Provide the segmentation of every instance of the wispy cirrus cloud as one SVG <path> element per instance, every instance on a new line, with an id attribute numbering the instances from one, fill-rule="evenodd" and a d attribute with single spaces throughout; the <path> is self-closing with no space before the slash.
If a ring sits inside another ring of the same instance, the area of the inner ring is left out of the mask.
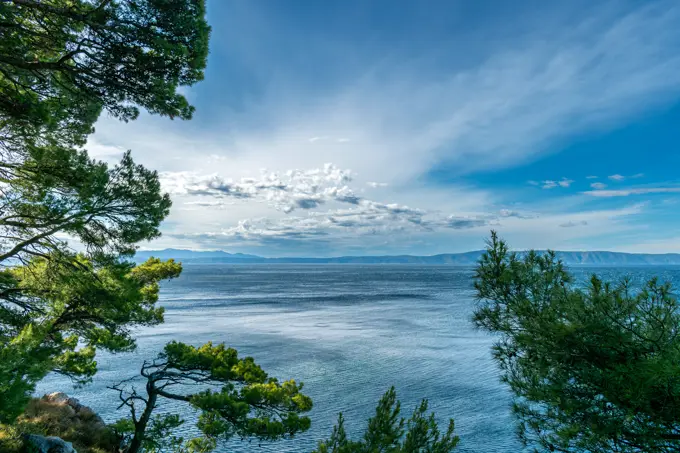
<path id="1" fill-rule="evenodd" d="M 170 128 L 145 117 L 124 127 L 102 118 L 91 142 L 94 153 L 109 154 L 131 147 L 137 160 L 161 171 L 165 185 L 177 199 L 172 212 L 173 234 L 201 234 L 209 223 L 223 225 L 227 232 L 249 220 L 248 232 L 288 227 L 302 231 L 327 231 L 316 227 L 331 221 L 327 212 L 337 205 L 362 212 L 333 218 L 350 226 L 353 215 L 373 216 L 377 225 L 388 222 L 403 223 L 408 235 L 419 215 L 396 214 L 372 205 L 359 188 L 377 188 L 384 205 L 417 206 L 433 230 L 450 232 L 432 248 L 447 247 L 454 235 L 466 230 L 450 226 L 488 225 L 492 222 L 527 222 L 519 217 L 503 216 L 497 210 L 522 200 L 519 193 L 506 193 L 474 182 L 464 185 L 455 183 L 462 176 L 473 182 L 475 174 L 523 165 L 544 154 L 553 153 L 566 137 L 612 128 L 627 123 L 676 100 L 680 94 L 680 26 L 680 6 L 672 1 L 660 1 L 626 9 L 599 5 L 562 27 L 534 27 L 499 46 L 490 45 L 472 59 L 440 58 L 453 54 L 444 42 L 441 48 L 410 54 L 395 51 L 376 60 L 365 54 L 365 62 L 347 70 L 339 66 L 334 80 L 309 90 L 300 80 L 297 68 L 273 72 L 266 56 L 244 52 L 243 74 L 257 65 L 264 75 L 254 90 L 258 95 L 215 113 L 215 108 L 201 118 L 203 106 L 198 105 L 196 118 L 202 127 L 201 134 L 179 123 Z M 268 46 L 268 41 L 254 33 L 216 44 L 225 54 L 234 55 L 232 45 Z M 329 179 L 320 167 L 325 161 L 357 172 L 346 176 L 359 184 Z M 563 177 L 534 183 L 551 190 L 542 196 L 562 196 L 574 181 Z M 429 184 L 428 173 L 443 166 L 450 169 L 447 185 Z M 223 80 L 207 78 L 205 98 L 224 103 L 217 93 Z M 317 175 L 287 174 L 288 168 L 319 168 Z M 346 56 L 361 53 L 363 49 L 350 48 L 346 54 L 323 51 L 343 63 Z M 623 192 L 605 191 L 603 186 L 594 197 L 623 197 Z M 346 231 L 351 241 L 350 227 L 329 227 L 333 232 Z M 315 220 L 290 220 L 301 212 Z M 252 173 L 263 167 L 271 170 L 253 178 Z M 553 227 L 568 221 L 551 217 Z M 561 240 L 563 231 L 551 230 L 556 240 Z M 657 192 L 626 191 L 626 195 Z M 589 228 L 571 228 L 580 234 Z M 548 218 L 544 210 L 536 217 Z M 600 224 L 590 219 L 588 227 Z M 511 234 L 522 235 L 520 227 Z M 230 202 L 229 209 L 217 210 Z"/>
<path id="2" fill-rule="evenodd" d="M 311 137 L 307 140 L 311 143 L 313 143 L 325 141 L 332 141 L 338 143 L 346 143 L 350 141 L 350 139 L 345 137 L 341 137 L 321 136 L 314 136 L 316 137 Z"/>
<path id="3" fill-rule="evenodd" d="M 302 167 L 327 161 L 359 171 L 367 178 L 389 182 L 404 181 L 421 175 L 440 162 L 453 162 L 458 173 L 518 165 L 539 154 L 551 151 L 549 144 L 571 133 L 580 133 L 624 122 L 655 107 L 672 102 L 680 92 L 680 57 L 675 50 L 680 43 L 680 7 L 669 1 L 649 4 L 615 16 L 607 9 L 592 11 L 578 23 L 562 29 L 534 30 L 533 39 L 512 41 L 484 56 L 477 65 L 425 73 L 419 63 L 436 61 L 436 51 L 417 60 L 396 57 L 367 68 L 360 78 L 353 73 L 346 83 L 312 98 L 301 96 L 295 80 L 284 80 L 292 94 L 276 91 L 256 101 L 252 114 L 267 126 L 266 131 L 242 130 L 225 146 L 223 129 L 216 132 L 212 145 L 210 131 L 202 138 L 200 145 L 209 154 L 222 153 L 226 147 L 234 157 L 229 156 L 220 166 L 240 171 L 244 164 L 256 163 L 279 171 L 283 165 Z M 168 154 L 167 141 L 177 141 L 184 156 L 185 145 L 170 134 L 166 140 L 151 140 Z M 224 117 L 225 125 L 241 118 Z M 348 144 L 337 142 L 350 137 Z M 150 133 L 140 126 L 140 132 Z"/>
<path id="4" fill-rule="evenodd" d="M 559 226 L 563 228 L 571 228 L 581 226 L 587 226 L 588 222 L 585 220 L 575 222 L 573 221 L 564 222 L 566 223 L 561 223 Z"/>
<path id="5" fill-rule="evenodd" d="M 619 174 L 615 174 L 608 176 L 608 180 L 609 179 L 613 181 L 619 182 L 623 181 L 627 179 L 637 179 L 641 178 L 645 176 L 644 173 L 638 173 L 628 176 L 627 176 Z"/>
<path id="6" fill-rule="evenodd" d="M 594 182 L 596 183 L 591 183 L 590 186 L 592 189 L 599 190 L 605 189 L 607 186 L 606 184 L 599 182 Z"/>
<path id="7" fill-rule="evenodd" d="M 633 195 L 655 194 L 666 193 L 680 193 L 680 188 L 676 187 L 649 187 L 645 188 L 635 188 L 611 190 L 603 190 L 585 191 L 584 194 L 596 197 L 625 197 Z"/>

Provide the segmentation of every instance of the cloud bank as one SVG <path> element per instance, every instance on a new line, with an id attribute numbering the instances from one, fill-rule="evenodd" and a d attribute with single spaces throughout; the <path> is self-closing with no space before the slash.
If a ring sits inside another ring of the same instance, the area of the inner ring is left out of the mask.
<path id="1" fill-rule="evenodd" d="M 233 46 L 267 48 L 268 42 L 257 33 L 244 35 L 237 41 L 215 42 L 216 53 L 242 59 L 238 68 L 254 86 L 226 109 L 223 105 L 232 94 L 218 93 L 224 84 L 218 76 L 209 77 L 196 90 L 205 86 L 193 125 L 173 122 L 173 127 L 147 116 L 125 126 L 102 118 L 88 147 L 94 155 L 105 159 L 129 147 L 139 162 L 157 169 L 175 202 L 169 223 L 164 226 L 168 245 L 204 238 L 219 247 L 285 238 L 341 239 L 349 246 L 365 245 L 367 236 L 418 246 L 421 253 L 481 247 L 482 230 L 498 226 L 517 247 L 563 247 L 596 236 L 606 226 L 612 231 L 642 210 L 620 205 L 603 206 L 604 200 L 636 195 L 679 192 L 674 188 L 658 188 L 607 190 L 605 183 L 593 183 L 590 191 L 580 192 L 579 183 L 555 173 L 533 184 L 548 190 L 533 190 L 522 183 L 500 185 L 493 172 L 520 167 L 560 150 L 569 137 L 610 130 L 674 102 L 680 94 L 680 4 L 664 0 L 625 10 L 616 5 L 595 7 L 562 27 L 532 27 L 501 44 L 466 50 L 474 59 L 454 54 L 446 42 L 413 56 L 397 49 L 373 59 L 358 49 L 323 48 L 328 58 L 348 63 L 354 53 L 362 64 L 340 64 L 331 81 L 323 81 L 311 88 L 299 82 L 296 71 L 310 70 L 308 81 L 317 75 L 314 64 L 273 72 L 269 56 L 253 52 L 237 53 Z M 635 176 L 612 175 L 605 181 L 613 186 Z M 433 172 L 445 173 L 445 178 L 433 181 Z M 314 63 L 315 54 L 302 52 Z M 476 233 L 473 246 L 469 232 Z"/>
<path id="2" fill-rule="evenodd" d="M 260 178 L 242 178 L 236 182 L 230 179 L 226 179 L 216 174 L 208 175 L 200 175 L 195 172 L 165 172 L 160 175 L 162 186 L 171 194 L 209 197 L 221 200 L 232 198 L 237 199 L 252 199 L 258 201 L 265 201 L 287 214 L 297 209 L 313 209 L 330 201 L 359 205 L 360 199 L 346 184 L 352 180 L 351 171 L 339 169 L 332 164 L 326 164 L 323 168 L 308 170 L 289 170 L 284 173 L 272 172 L 262 169 Z M 219 205 L 220 201 L 210 201 L 209 206 Z M 196 204 L 201 202 L 191 202 Z"/>

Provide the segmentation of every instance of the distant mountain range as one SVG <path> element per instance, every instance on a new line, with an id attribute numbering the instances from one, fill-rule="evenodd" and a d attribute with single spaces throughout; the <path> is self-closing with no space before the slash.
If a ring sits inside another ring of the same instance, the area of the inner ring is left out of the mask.
<path id="1" fill-rule="evenodd" d="M 164 259 L 174 258 L 180 261 L 188 263 L 239 263 L 246 264 L 250 263 L 333 264 L 433 264 L 467 266 L 476 264 L 483 251 L 474 251 L 461 253 L 426 256 L 401 255 L 389 256 L 345 256 L 325 258 L 289 257 L 269 258 L 239 253 L 233 254 L 222 251 L 197 251 L 177 249 L 165 249 L 163 250 L 139 251 L 134 258 L 138 261 L 143 261 L 152 256 Z M 572 265 L 630 266 L 647 265 L 680 265 L 680 254 L 641 254 L 600 251 L 584 251 L 580 252 L 558 251 L 557 255 L 565 264 Z"/>

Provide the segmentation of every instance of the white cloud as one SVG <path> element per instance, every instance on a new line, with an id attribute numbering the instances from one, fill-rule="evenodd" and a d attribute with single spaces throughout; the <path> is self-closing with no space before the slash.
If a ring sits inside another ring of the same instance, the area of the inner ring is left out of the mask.
<path id="1" fill-rule="evenodd" d="M 261 171 L 261 178 L 242 178 L 237 183 L 231 179 L 225 179 L 218 175 L 200 175 L 190 172 L 165 172 L 160 175 L 164 189 L 173 194 L 195 196 L 207 196 L 217 198 L 250 199 L 265 201 L 286 213 L 299 209 L 312 209 L 330 201 L 353 204 L 357 204 L 360 199 L 346 184 L 352 180 L 351 171 L 340 169 L 331 164 L 326 164 L 323 168 L 308 170 L 290 170 L 284 173 Z"/>
<path id="2" fill-rule="evenodd" d="M 617 174 L 612 175 L 608 176 L 609 179 L 613 181 L 620 181 L 618 182 L 625 180 L 627 177 L 623 175 Z M 633 175 L 628 177 L 628 178 L 634 179 L 638 179 L 644 177 L 644 173 L 638 173 Z"/>
<path id="3" fill-rule="evenodd" d="M 680 188 L 657 187 L 655 188 L 635 188 L 615 190 L 599 190 L 582 192 L 585 194 L 597 197 L 623 197 L 633 195 L 635 195 L 665 193 L 680 193 Z"/>
<path id="4" fill-rule="evenodd" d="M 337 143 L 346 143 L 352 141 L 348 138 L 344 137 L 340 137 L 336 138 L 329 136 L 313 136 L 315 137 L 311 137 L 307 140 L 311 143 L 315 143 L 315 142 L 332 140 L 336 142 Z"/>
<path id="5" fill-rule="evenodd" d="M 558 187 L 568 188 L 575 181 L 565 178 L 560 179 L 562 180 L 545 180 L 541 182 L 542 186 L 540 186 L 544 189 L 550 189 L 560 186 Z M 531 184 L 534 181 L 530 181 Z"/>
<path id="6" fill-rule="evenodd" d="M 445 214 L 438 210 L 414 208 L 402 204 L 378 202 L 357 196 L 348 185 L 353 180 L 350 170 L 342 170 L 331 164 L 326 164 L 322 169 L 292 170 L 281 173 L 262 170 L 260 178 L 242 178 L 238 182 L 215 175 L 199 175 L 188 172 L 168 172 L 160 174 L 163 187 L 171 193 L 189 199 L 183 203 L 189 206 L 224 207 L 229 199 L 231 204 L 259 201 L 269 205 L 286 214 L 299 210 L 308 211 L 306 216 L 289 215 L 281 218 L 259 217 L 239 220 L 236 226 L 209 233 L 198 233 L 191 235 L 174 233 L 174 237 L 216 238 L 242 239 L 249 242 L 270 240 L 276 238 L 295 240 L 324 236 L 344 230 L 344 234 L 358 236 L 368 234 L 414 231 L 425 232 L 446 229 L 466 229 L 490 225 L 502 218 L 530 218 L 517 211 L 502 209 L 496 213 Z M 317 211 L 325 203 L 352 205 L 352 207 Z M 372 187 L 386 187 L 385 183 L 369 183 Z"/>
<path id="7" fill-rule="evenodd" d="M 373 188 L 386 187 L 390 184 L 386 183 L 378 182 L 368 182 L 366 183 L 369 187 Z"/>
<path id="8" fill-rule="evenodd" d="M 137 161 L 162 172 L 164 184 L 176 198 L 171 217 L 173 234 L 200 234 L 208 223 L 218 223 L 227 229 L 236 227 L 242 221 L 266 217 L 274 225 L 286 212 L 305 213 L 335 207 L 334 203 L 357 208 L 363 200 L 348 182 L 322 180 L 317 184 L 285 173 L 287 168 L 317 168 L 330 161 L 340 168 L 353 168 L 352 179 L 362 188 L 376 181 L 389 185 L 379 191 L 385 204 L 414 205 L 427 213 L 442 212 L 436 231 L 447 231 L 442 222 L 451 215 L 453 224 L 463 219 L 490 221 L 501 206 L 516 206 L 522 195 L 519 191 L 497 191 L 455 179 L 463 174 L 469 182 L 475 172 L 518 166 L 557 149 L 556 144 L 572 135 L 614 128 L 677 100 L 680 90 L 680 55 L 675 51 L 680 43 L 680 6 L 671 1 L 650 4 L 622 14 L 594 7 L 568 27 L 534 27 L 529 34 L 490 47 L 473 60 L 451 59 L 451 66 L 443 65 L 436 72 L 422 69 L 441 60 L 439 54 L 448 52 L 446 46 L 415 58 L 396 54 L 357 72 L 337 73 L 337 83 L 328 82 L 321 90 L 308 90 L 292 77 L 263 84 L 256 97 L 235 110 L 224 109 L 223 118 L 215 118 L 214 109 L 204 116 L 199 104 L 193 126 L 142 115 L 140 120 L 125 125 L 102 117 L 91 142 L 94 152 L 102 142 L 119 150 L 131 148 Z M 570 220 L 539 213 L 550 224 L 534 219 L 532 225 L 542 225 L 526 241 L 550 234 L 559 240 L 566 232 L 550 228 Z M 448 185 L 437 185 L 428 180 L 429 173 L 444 164 L 450 172 Z M 569 187 L 574 181 L 565 178 L 534 183 L 547 188 Z M 600 223 L 588 219 L 588 228 L 570 228 L 569 234 L 584 234 Z M 528 220 L 507 216 L 502 223 L 524 222 Z M 214 209 L 229 200 L 237 202 L 228 209 Z M 266 175 L 252 174 L 260 167 L 270 168 Z M 195 124 L 203 120 L 201 133 L 196 135 Z M 443 248 L 453 236 L 439 238 Z M 218 86 L 223 82 L 204 81 Z M 599 195 L 613 192 L 598 190 Z"/>
<path id="9" fill-rule="evenodd" d="M 299 96 L 294 80 L 287 80 L 296 96 L 291 100 L 284 93 L 262 98 L 252 111 L 267 128 L 262 132 L 235 127 L 226 144 L 224 131 L 220 128 L 210 149 L 220 147 L 239 159 L 237 166 L 256 160 L 268 161 L 267 167 L 316 165 L 320 159 L 358 170 L 369 177 L 376 175 L 402 179 L 420 175 L 436 162 L 444 160 L 456 163 L 456 171 L 503 167 L 524 162 L 531 157 L 550 150 L 549 142 L 571 133 L 596 129 L 622 122 L 660 104 L 672 102 L 680 90 L 680 80 L 675 76 L 680 70 L 680 56 L 674 50 L 680 42 L 680 29 L 674 26 L 680 18 L 680 8 L 669 2 L 664 5 L 647 6 L 613 19 L 607 13 L 592 11 L 581 23 L 563 30 L 543 30 L 550 39 L 508 42 L 488 55 L 479 65 L 444 73 L 426 73 L 417 62 L 405 59 L 367 69 L 365 76 L 335 91 L 309 99 Z M 332 141 L 322 138 L 352 136 L 352 149 L 340 151 Z M 301 145 L 300 136 L 305 141 L 323 141 L 323 148 L 312 151 Z M 174 138 L 166 135 L 166 139 L 156 140 L 164 149 Z M 224 120 L 225 127 L 240 119 L 226 116 Z M 234 167 L 234 158 L 223 165 Z"/>
<path id="10" fill-rule="evenodd" d="M 605 184 L 600 182 L 590 183 L 590 187 L 597 190 L 601 190 L 606 188 L 608 186 Z"/>
<path id="11" fill-rule="evenodd" d="M 118 145 L 106 144 L 101 143 L 91 135 L 85 147 L 87 150 L 90 157 L 112 164 L 119 162 L 126 150 L 123 146 Z"/>
<path id="12" fill-rule="evenodd" d="M 440 252 L 453 251 L 469 251 L 483 246 L 482 240 L 488 235 L 488 228 L 496 229 L 516 248 L 540 248 L 581 249 L 585 248 L 575 241 L 606 230 L 608 235 L 627 230 L 625 218 L 642 212 L 640 205 L 613 210 L 590 211 L 572 214 L 551 214 L 543 216 L 527 216 L 507 210 L 496 215 L 446 215 L 400 206 L 367 203 L 356 207 L 318 212 L 311 211 L 303 215 L 290 215 L 277 219 L 264 217 L 241 220 L 236 226 L 192 233 L 170 233 L 170 239 L 203 248 L 222 248 L 247 245 L 261 254 L 269 256 L 275 251 L 285 250 L 288 255 L 306 255 L 305 251 L 318 250 L 323 255 L 342 254 L 343 248 L 359 243 L 362 253 L 372 254 L 387 244 L 390 250 L 400 250 L 406 253 L 424 254 L 422 248 L 417 247 L 418 242 L 431 238 L 440 238 L 448 232 L 455 232 L 455 238 Z M 403 238 L 416 238 L 413 243 Z"/>
<path id="13" fill-rule="evenodd" d="M 596 179 L 599 177 L 592 175 L 588 175 L 590 176 L 586 176 L 586 179 Z"/>
<path id="14" fill-rule="evenodd" d="M 517 211 L 506 209 L 501 209 L 498 213 L 499 216 L 503 218 L 513 217 L 522 218 L 531 218 L 534 216 L 530 215 L 521 213 Z"/>
<path id="15" fill-rule="evenodd" d="M 233 202 L 228 202 L 221 200 L 203 200 L 201 201 L 188 201 L 183 203 L 184 205 L 189 206 L 210 207 L 214 207 L 223 208 L 227 206 L 233 205 Z"/>
<path id="16" fill-rule="evenodd" d="M 577 222 L 571 221 L 566 222 L 559 225 L 560 227 L 567 228 L 575 227 L 580 226 L 587 226 L 588 222 L 586 220 L 582 220 Z"/>
<path id="17" fill-rule="evenodd" d="M 465 216 L 451 215 L 447 216 L 395 204 L 385 204 L 364 200 L 354 208 L 330 210 L 323 212 L 310 212 L 305 216 L 289 216 L 278 219 L 273 219 L 264 217 L 239 221 L 236 226 L 223 229 L 217 232 L 197 233 L 192 235 L 180 234 L 175 236 L 184 239 L 223 241 L 239 240 L 255 244 L 265 244 L 274 240 L 288 242 L 306 241 L 314 239 L 329 240 L 338 240 L 383 234 L 410 233 L 426 234 L 447 229 L 459 230 L 483 227 L 493 223 L 493 218 L 486 216 Z"/>

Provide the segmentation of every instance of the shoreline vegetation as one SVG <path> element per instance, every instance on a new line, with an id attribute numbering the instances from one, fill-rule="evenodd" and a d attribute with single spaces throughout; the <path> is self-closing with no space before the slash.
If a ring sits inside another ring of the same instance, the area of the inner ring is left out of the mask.
<path id="1" fill-rule="evenodd" d="M 135 120 L 141 112 L 189 121 L 195 111 L 181 91 L 203 79 L 208 56 L 210 33 L 204 0 L 9 0 L 0 2 L 0 258 L 0 451 L 9 452 L 69 453 L 70 442 L 97 453 L 181 452 L 204 453 L 222 449 L 226 442 L 286 439 L 309 429 L 312 403 L 299 380 L 271 378 L 255 361 L 222 344 L 189 345 L 171 340 L 159 355 L 140 364 L 140 376 L 131 376 L 113 388 L 111 404 L 129 408 L 129 416 L 107 427 L 76 402 L 33 399 L 36 384 L 51 372 L 67 376 L 78 385 L 98 379 L 97 352 L 125 353 L 136 349 L 135 328 L 162 325 L 165 311 L 157 304 L 162 282 L 182 274 L 181 255 L 132 262 L 139 245 L 157 238 L 173 202 L 162 190 L 157 172 L 136 163 L 129 150 L 115 166 L 91 158 L 84 148 L 101 114 L 126 122 Z M 512 394 L 520 441 L 539 452 L 666 453 L 680 450 L 680 308 L 669 284 L 653 279 L 641 288 L 633 288 L 629 281 L 606 282 L 593 275 L 587 288 L 577 288 L 557 253 L 513 252 L 493 231 L 486 251 L 467 257 L 475 267 L 476 310 L 472 322 L 498 339 L 491 352 Z M 327 440 L 320 439 L 315 453 L 449 453 L 459 447 L 453 419 L 440 428 L 425 399 L 405 418 L 393 387 L 382 396 L 361 437 L 348 438 L 342 413 Z M 184 422 L 178 414 L 155 410 L 167 399 L 182 403 L 201 411 L 195 422 L 200 437 L 185 440 L 173 434 Z M 84 444 L 112 433 L 117 440 L 103 447 Z"/>

